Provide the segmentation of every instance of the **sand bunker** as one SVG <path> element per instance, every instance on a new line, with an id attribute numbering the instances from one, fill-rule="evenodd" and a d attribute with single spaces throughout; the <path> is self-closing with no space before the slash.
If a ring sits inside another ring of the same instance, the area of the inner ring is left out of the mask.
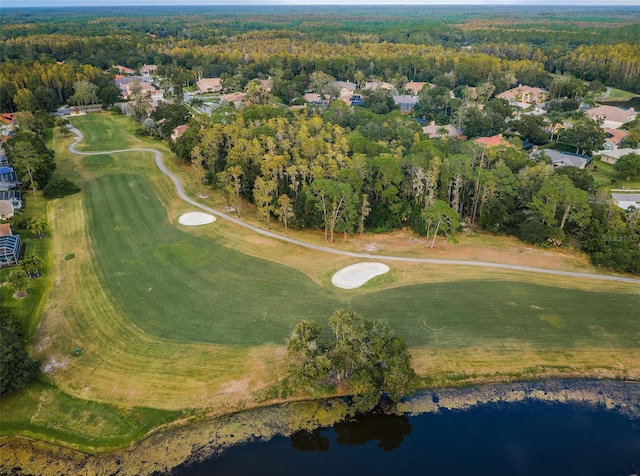
<path id="1" fill-rule="evenodd" d="M 364 262 L 349 266 L 335 273 L 332 278 L 332 284 L 337 287 L 344 289 L 354 289 L 361 286 L 374 277 L 380 275 L 387 273 L 389 271 L 389 267 L 382 263 Z"/>
<path id="2" fill-rule="evenodd" d="M 179 223 L 186 226 L 195 226 L 207 224 L 214 222 L 217 219 L 212 215 L 201 212 L 190 212 L 183 215 L 179 217 Z"/>

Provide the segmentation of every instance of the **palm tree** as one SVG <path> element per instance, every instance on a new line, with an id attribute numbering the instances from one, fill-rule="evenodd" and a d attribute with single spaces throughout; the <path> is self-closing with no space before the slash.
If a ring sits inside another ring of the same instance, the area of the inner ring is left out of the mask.
<path id="1" fill-rule="evenodd" d="M 43 219 L 38 219 L 31 223 L 30 230 L 33 233 L 36 238 L 44 238 L 46 230 L 47 230 L 47 224 L 45 220 Z"/>
<path id="2" fill-rule="evenodd" d="M 447 137 L 449 132 L 447 128 L 444 126 L 439 126 L 436 131 L 436 136 L 439 138 Z"/>
<path id="3" fill-rule="evenodd" d="M 37 278 L 41 276 L 40 269 L 44 264 L 42 259 L 37 256 L 31 256 L 23 259 L 20 263 L 20 269 L 26 273 L 29 278 Z"/>

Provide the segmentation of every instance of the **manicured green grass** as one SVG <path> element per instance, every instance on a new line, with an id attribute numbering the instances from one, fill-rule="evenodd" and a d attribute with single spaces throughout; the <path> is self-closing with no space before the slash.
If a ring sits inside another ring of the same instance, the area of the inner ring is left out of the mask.
<path id="1" fill-rule="evenodd" d="M 387 290 L 354 299 L 353 307 L 369 317 L 388 319 L 398 334 L 404 337 L 410 346 L 436 348 L 462 348 L 492 343 L 495 347 L 508 342 L 521 342 L 538 348 L 567 349 L 605 346 L 609 348 L 638 348 L 640 295 L 625 295 L 603 292 L 592 292 L 513 282 L 497 282 L 488 280 L 414 285 Z"/>
<path id="2" fill-rule="evenodd" d="M 324 319 L 342 305 L 332 292 L 321 289 L 305 275 L 293 269 L 251 257 L 180 231 L 169 223 L 166 212 L 148 180 L 139 175 L 116 174 L 90 181 L 86 187 L 86 201 L 89 231 L 104 284 L 117 304 L 138 327 L 153 335 L 171 339 L 229 344 L 256 345 L 271 342 L 282 343 L 297 321 L 305 318 Z"/>
<path id="3" fill-rule="evenodd" d="M 127 117 L 123 115 L 116 115 L 109 113 L 95 113 L 80 117 L 70 118 L 70 123 L 76 127 L 80 126 L 85 139 L 78 146 L 78 150 L 87 151 L 101 151 L 116 150 L 139 147 L 145 147 L 141 140 L 133 135 L 134 127 L 134 123 Z"/>
<path id="4" fill-rule="evenodd" d="M 640 178 L 633 178 L 626 182 L 626 177 L 616 172 L 613 165 L 603 162 L 599 159 L 594 159 L 588 170 L 592 173 L 598 185 L 605 186 L 617 189 L 621 188 L 634 189 L 640 189 Z"/>
<path id="5" fill-rule="evenodd" d="M 165 211 L 148 181 L 138 175 L 115 174 L 87 183 L 87 214 L 90 218 L 89 231 L 104 284 L 122 310 L 136 325 L 150 334 L 169 339 L 239 345 L 255 345 L 272 342 L 283 343 L 297 321 L 310 318 L 324 323 L 335 308 L 350 306 L 371 318 L 386 318 L 410 345 L 448 348 L 516 340 L 530 345 L 553 348 L 582 346 L 597 347 L 605 338 L 610 347 L 637 348 L 639 296 L 603 292 L 598 293 L 519 283 L 488 281 L 466 281 L 408 286 L 364 294 L 360 291 L 344 292 L 323 289 L 294 269 L 250 257 L 179 230 L 169 224 Z"/>
<path id="6" fill-rule="evenodd" d="M 356 310 L 371 318 L 385 318 L 411 344 L 416 370 L 441 385 L 463 382 L 506 380 L 519 377 L 558 376 L 557 368 L 570 375 L 610 375 L 615 378 L 636 378 L 639 328 L 633 318 L 640 305 L 638 287 L 601 283 L 601 292 L 586 292 L 593 284 L 582 281 L 573 287 L 571 280 L 494 271 L 484 273 L 494 280 L 470 279 L 466 269 L 452 267 L 451 281 L 417 284 L 443 272 L 443 268 L 391 264 L 392 271 L 355 290 L 338 290 L 330 285 L 331 272 L 354 261 L 296 248 L 260 237 L 221 221 L 198 228 L 183 227 L 168 220 L 186 208 L 176 197 L 170 182 L 155 169 L 150 154 L 139 152 L 88 157 L 73 156 L 64 151 L 69 139 L 54 140 L 61 175 L 74 178 L 84 188 L 80 194 L 49 202 L 55 286 L 49 280 L 49 298 L 30 350 L 45 362 L 61 363 L 46 379 L 2 400 L 0 434 L 33 436 L 89 451 L 122 447 L 144 435 L 150 429 L 190 414 L 223 414 L 260 403 L 254 392 L 276 387 L 286 372 L 286 353 L 282 347 L 258 344 L 283 342 L 300 319 L 318 319 L 326 329 L 327 317 L 338 307 Z M 150 139 L 131 136 L 132 124 L 124 117 L 99 114 L 73 119 L 92 142 L 87 149 L 99 150 L 155 144 Z M 277 261 L 286 253 L 287 266 L 253 257 L 264 256 Z M 76 346 L 83 349 L 82 356 L 72 356 Z M 542 369 L 534 375 L 524 371 L 529 368 Z M 114 133 L 122 136 L 104 144 Z"/>
<path id="7" fill-rule="evenodd" d="M 22 392 L 3 396 L 0 408 L 0 421 L 2 421 L 2 434 L 11 434 L 18 431 L 21 435 L 53 441 L 59 441 L 85 451 L 98 448 L 102 451 L 119 448 L 128 443 L 138 440 L 153 428 L 185 416 L 186 412 L 139 408 L 124 409 L 112 405 L 75 398 L 44 382 L 36 382 Z"/>
<path id="8" fill-rule="evenodd" d="M 614 88 L 610 88 L 610 94 L 605 98 L 601 96 L 596 100 L 609 101 L 626 101 L 632 98 L 638 96 L 635 93 Z"/>

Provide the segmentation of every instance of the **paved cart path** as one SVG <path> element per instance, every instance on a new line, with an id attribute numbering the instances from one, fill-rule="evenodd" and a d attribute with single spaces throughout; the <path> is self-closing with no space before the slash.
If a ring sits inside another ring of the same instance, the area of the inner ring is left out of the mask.
<path id="1" fill-rule="evenodd" d="M 86 152 L 78 151 L 76 147 L 83 139 L 82 132 L 71 126 L 67 127 L 76 134 L 76 138 L 69 148 L 72 153 L 80 155 L 100 155 L 118 153 L 142 151 L 153 153 L 157 167 L 173 181 L 179 197 L 193 206 L 233 223 L 251 230 L 259 234 L 310 249 L 323 252 L 363 259 L 372 259 L 380 261 L 389 261 L 447 265 L 470 266 L 502 269 L 561 276 L 640 284 L 640 279 L 617 276 L 574 272 L 499 263 L 478 261 L 456 260 L 404 257 L 353 252 L 339 250 L 309 243 L 254 226 L 225 213 L 202 204 L 192 199 L 186 194 L 180 181 L 173 173 L 168 170 L 163 161 L 161 152 L 155 149 L 147 148 L 138 148 L 96 152 Z"/>

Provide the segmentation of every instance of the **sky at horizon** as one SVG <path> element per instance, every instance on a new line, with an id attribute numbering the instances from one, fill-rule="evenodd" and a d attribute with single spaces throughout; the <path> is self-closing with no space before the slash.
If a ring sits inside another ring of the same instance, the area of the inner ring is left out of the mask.
<path id="1" fill-rule="evenodd" d="M 234 5 L 238 6 L 271 5 L 357 5 L 365 6 L 370 5 L 470 5 L 474 6 L 483 5 L 538 6 L 547 5 L 588 6 L 639 6 L 639 0 L 563 0 L 559 2 L 555 0 L 437 0 L 402 0 L 398 1 L 388 0 L 269 0 L 265 1 L 253 0 L 193 0 L 180 1 L 176 0 L 43 0 L 0 0 L 0 8 L 55 7 L 104 6 L 168 6 L 173 5 L 178 6 L 195 5 L 199 6 L 216 5 Z"/>

